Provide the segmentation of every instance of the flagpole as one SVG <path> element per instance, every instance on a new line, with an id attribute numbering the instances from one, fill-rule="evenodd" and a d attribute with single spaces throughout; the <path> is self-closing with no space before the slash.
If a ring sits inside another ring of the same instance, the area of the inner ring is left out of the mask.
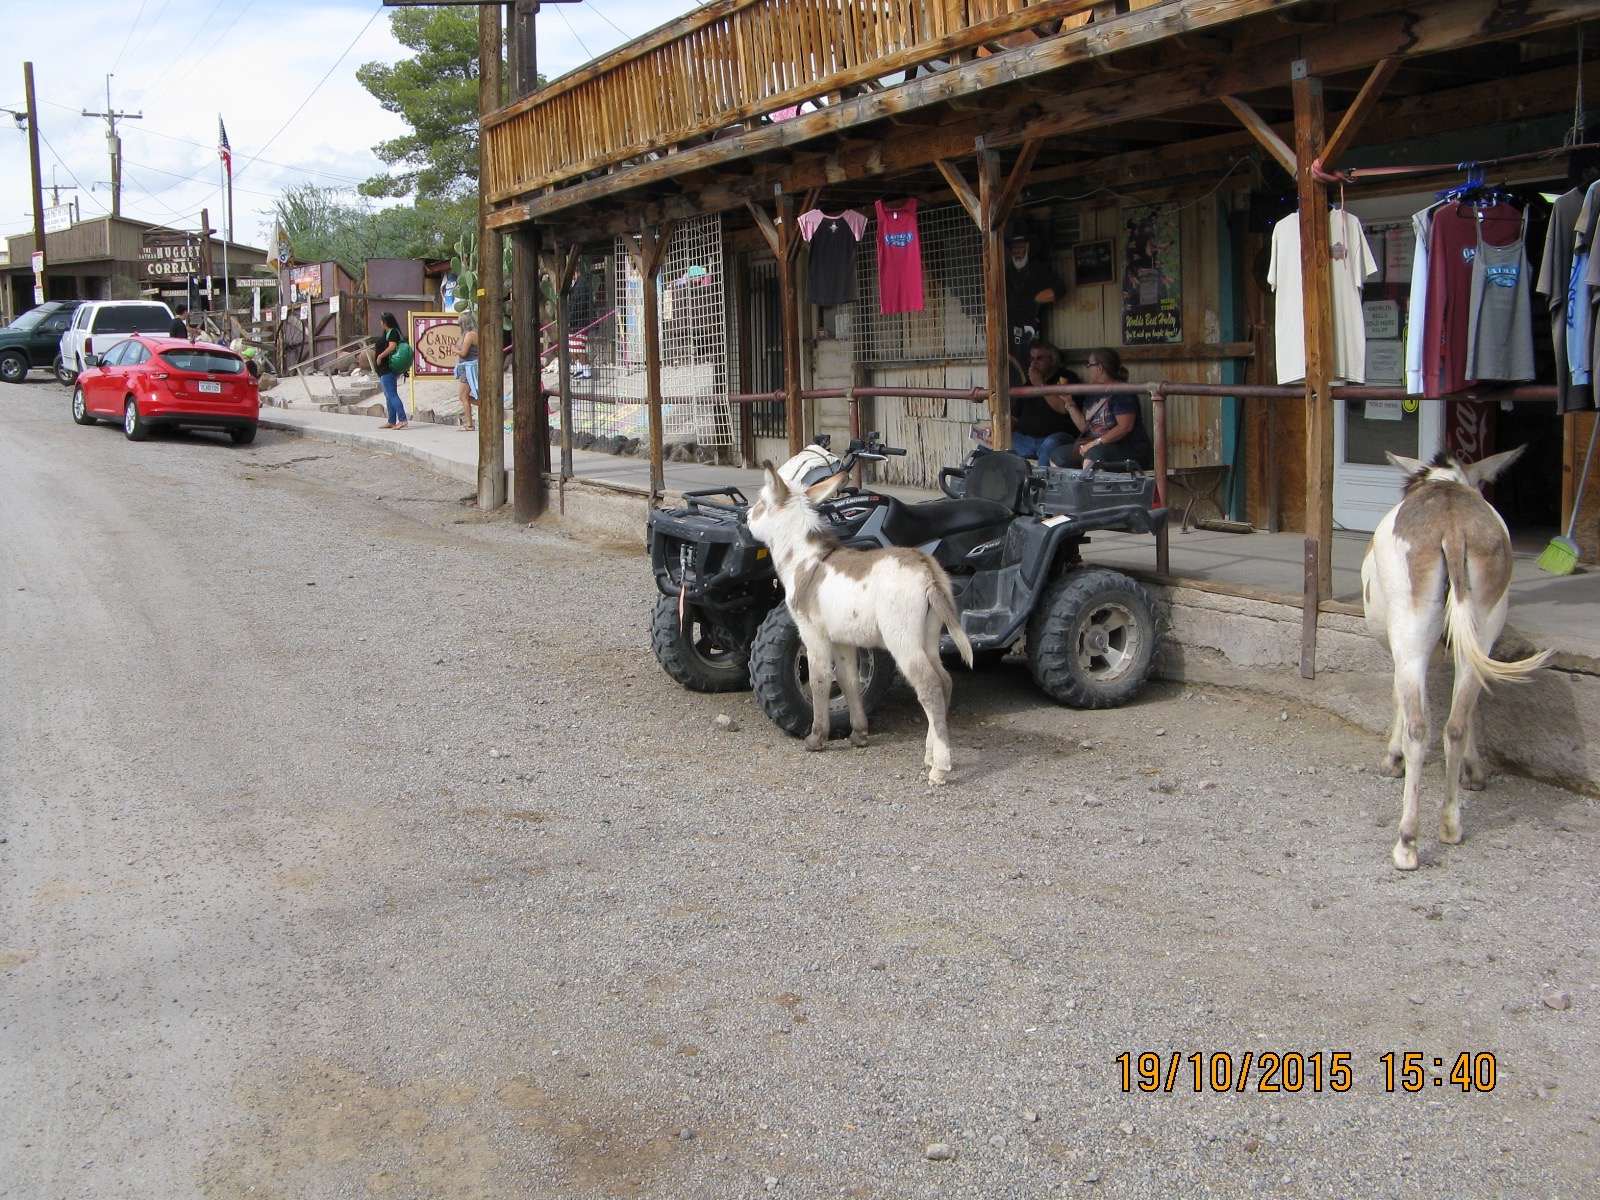
<path id="1" fill-rule="evenodd" d="M 223 171 L 226 202 L 226 217 L 223 242 L 223 306 L 224 344 L 232 341 L 230 285 L 229 248 L 233 231 L 233 207 L 231 165 L 231 156 L 222 119 L 219 112 L 219 158 Z"/>

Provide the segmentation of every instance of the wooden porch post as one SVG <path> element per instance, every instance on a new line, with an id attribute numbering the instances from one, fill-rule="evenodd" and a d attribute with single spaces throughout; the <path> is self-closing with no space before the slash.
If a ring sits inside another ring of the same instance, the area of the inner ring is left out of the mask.
<path id="1" fill-rule="evenodd" d="M 659 231 L 648 227 L 641 228 L 637 244 L 631 238 L 623 241 L 642 279 L 642 313 L 646 374 L 646 395 L 651 467 L 650 501 L 652 505 L 664 494 L 664 459 L 661 378 L 661 356 L 657 281 L 672 235 L 671 222 L 663 224 Z"/>
<path id="2" fill-rule="evenodd" d="M 572 447 L 572 411 L 569 301 L 582 248 L 575 246 L 563 246 L 558 243 L 544 260 L 547 274 L 551 277 L 556 294 L 556 340 L 558 372 L 558 386 L 561 420 L 560 476 L 563 480 L 573 478 Z"/>
<path id="3" fill-rule="evenodd" d="M 539 278 L 540 229 L 531 223 L 519 226 L 512 234 L 513 377 L 513 516 L 517 522 L 530 523 L 544 513 L 549 502 L 545 475 L 550 465 L 548 412 L 543 394 L 540 346 L 541 312 Z M 516 0 L 507 8 L 511 100 L 529 96 L 537 85 L 535 21 L 538 0 Z"/>
<path id="4" fill-rule="evenodd" d="M 506 487 L 503 427 L 504 318 L 501 232 L 487 224 L 486 192 L 479 190 L 479 285 L 484 295 L 477 307 L 480 345 L 478 505 L 483 511 L 499 507 L 506 503 Z M 500 106 L 501 94 L 502 14 L 500 4 L 485 4 L 479 11 L 479 45 L 480 67 L 479 92 L 480 121 Z M 480 139 L 480 179 L 489 179 L 488 138 Z"/>
<path id="5" fill-rule="evenodd" d="M 1314 678 L 1317 614 L 1320 603 L 1332 597 L 1331 555 L 1332 529 L 1334 407 L 1331 387 L 1333 356 L 1329 218 L 1325 186 L 1315 178 L 1311 165 L 1322 157 L 1325 135 L 1324 99 L 1321 79 L 1309 76 L 1305 60 L 1296 60 L 1291 67 L 1295 122 L 1295 148 L 1303 282 L 1307 420 L 1306 467 L 1306 533 L 1304 562 L 1301 673 L 1304 678 Z"/>
<path id="6" fill-rule="evenodd" d="M 990 443 L 996 449 L 1009 449 L 1011 445 L 1011 426 L 1009 336 L 1006 291 L 1006 248 L 1004 236 L 1005 214 L 997 210 L 1003 188 L 998 151 L 985 148 L 979 150 L 979 224 L 983 248 L 987 367 L 989 377 Z"/>
<path id="7" fill-rule="evenodd" d="M 540 347 L 541 320 L 538 257 L 540 230 L 535 224 L 518 226 L 512 234 L 513 382 L 513 517 L 519 523 L 530 523 L 546 511 L 548 500 L 545 472 L 549 469 L 549 430 L 547 410 L 543 394 Z"/>
<path id="8" fill-rule="evenodd" d="M 798 289 L 799 285 L 795 265 L 800 240 L 794 196 L 782 193 L 777 199 L 777 217 L 775 223 L 777 235 L 776 254 L 779 278 L 786 403 L 786 423 L 790 456 L 797 454 L 810 440 L 806 432 L 802 396 L 802 334 L 800 320 L 803 301 Z"/>

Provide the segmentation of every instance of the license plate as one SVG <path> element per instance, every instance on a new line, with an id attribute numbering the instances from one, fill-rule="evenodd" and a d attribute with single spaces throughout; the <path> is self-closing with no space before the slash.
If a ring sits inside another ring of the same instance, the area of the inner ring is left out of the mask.
<path id="1" fill-rule="evenodd" d="M 220 382 L 212 381 L 200 381 L 198 384 L 198 389 L 200 393 L 220 394 L 222 387 Z"/>

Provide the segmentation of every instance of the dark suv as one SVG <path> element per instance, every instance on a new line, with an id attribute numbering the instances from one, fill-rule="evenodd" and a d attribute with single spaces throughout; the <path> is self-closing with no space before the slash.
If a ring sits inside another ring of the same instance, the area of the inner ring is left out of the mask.
<path id="1" fill-rule="evenodd" d="M 19 383 L 24 381 L 31 368 L 51 368 L 58 354 L 61 336 L 69 326 L 80 301 L 49 301 L 28 311 L 0 330 L 0 382 Z"/>

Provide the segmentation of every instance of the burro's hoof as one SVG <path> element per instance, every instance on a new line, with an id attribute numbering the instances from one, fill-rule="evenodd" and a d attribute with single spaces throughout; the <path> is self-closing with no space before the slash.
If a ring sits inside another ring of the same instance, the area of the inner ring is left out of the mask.
<path id="1" fill-rule="evenodd" d="M 949 771 L 936 768 L 930 768 L 928 774 L 928 786 L 934 787 L 943 785 L 948 777 Z"/>
<path id="2" fill-rule="evenodd" d="M 1391 778 L 1400 778 L 1404 776 L 1405 769 L 1403 757 L 1398 755 L 1386 755 L 1379 763 L 1379 771 L 1384 775 Z"/>
<path id="3" fill-rule="evenodd" d="M 804 741 L 805 748 L 809 751 L 814 752 L 820 752 L 826 748 L 826 738 L 815 734 L 807 736 Z"/>
<path id="4" fill-rule="evenodd" d="M 1395 867 L 1400 870 L 1406 871 L 1415 870 L 1418 865 L 1418 858 L 1415 846 L 1400 842 L 1394 847 L 1392 856 Z"/>
<path id="5" fill-rule="evenodd" d="M 851 731 L 850 740 L 853 745 L 857 747 L 864 748 L 868 746 L 869 742 L 868 735 L 864 732 Z"/>

